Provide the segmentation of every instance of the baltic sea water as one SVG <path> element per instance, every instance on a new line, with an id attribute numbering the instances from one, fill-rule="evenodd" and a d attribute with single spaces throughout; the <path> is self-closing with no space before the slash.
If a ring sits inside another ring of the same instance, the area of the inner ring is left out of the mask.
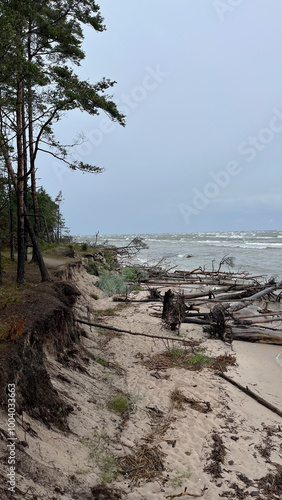
<path id="1" fill-rule="evenodd" d="M 138 261 L 142 264 L 154 264 L 163 259 L 162 263 L 165 268 L 174 266 L 178 269 L 187 271 L 195 269 L 200 266 L 207 270 L 216 269 L 224 256 L 234 257 L 234 267 L 229 269 L 234 272 L 240 272 L 244 271 L 252 275 L 264 275 L 268 278 L 275 275 L 282 280 L 282 231 L 247 231 L 225 232 L 216 232 L 145 234 L 99 235 L 98 243 L 103 244 L 106 240 L 108 245 L 125 246 L 136 236 L 141 237 L 148 247 L 138 253 Z M 74 236 L 77 241 L 93 243 L 96 237 L 91 235 Z M 227 265 L 221 270 L 228 270 Z"/>

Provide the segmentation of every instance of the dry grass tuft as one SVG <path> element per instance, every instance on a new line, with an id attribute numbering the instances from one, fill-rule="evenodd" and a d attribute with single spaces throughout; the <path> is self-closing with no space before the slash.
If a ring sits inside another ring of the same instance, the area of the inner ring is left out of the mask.
<path id="1" fill-rule="evenodd" d="M 164 470 L 163 460 L 164 454 L 157 446 L 150 447 L 147 445 L 142 445 L 136 448 L 135 453 L 126 455 L 119 460 L 119 464 L 125 477 L 131 480 L 134 484 L 138 484 L 140 480 L 144 480 L 148 482 L 160 476 Z"/>
<path id="2" fill-rule="evenodd" d="M 210 358 L 203 353 L 203 351 L 196 351 L 193 353 L 178 349 L 173 349 L 173 350 L 157 353 L 148 360 L 144 361 L 143 364 L 150 370 L 158 371 L 173 368 L 182 368 L 193 371 L 200 371 L 204 368 L 208 368 L 216 371 L 220 371 L 224 372 L 227 371 L 228 366 L 234 366 L 236 363 L 236 357 L 229 354 L 222 355 L 215 358 Z"/>
<path id="3" fill-rule="evenodd" d="M 178 410 L 183 410 L 185 409 L 184 405 L 189 404 L 192 409 L 197 411 L 201 413 L 207 413 L 211 411 L 212 411 L 210 403 L 205 401 L 197 401 L 192 398 L 192 399 L 187 398 L 180 390 L 176 389 L 171 393 L 170 398 L 171 400 L 174 408 Z"/>

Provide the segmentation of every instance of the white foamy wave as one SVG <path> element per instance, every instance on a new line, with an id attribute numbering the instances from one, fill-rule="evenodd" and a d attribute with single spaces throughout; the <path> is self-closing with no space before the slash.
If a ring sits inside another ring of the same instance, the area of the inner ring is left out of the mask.
<path id="1" fill-rule="evenodd" d="M 204 240 L 198 243 L 210 246 L 220 247 L 241 248 L 251 248 L 255 249 L 258 248 L 265 249 L 278 248 L 282 248 L 282 243 L 269 242 L 257 242 L 239 241 L 235 242 L 229 241 L 218 241 L 208 240 Z"/>
<path id="2" fill-rule="evenodd" d="M 278 248 L 282 248 L 282 243 L 267 243 L 253 242 L 249 242 L 251 243 L 246 242 L 244 246 L 241 247 L 246 248 L 260 248 L 265 249 Z"/>

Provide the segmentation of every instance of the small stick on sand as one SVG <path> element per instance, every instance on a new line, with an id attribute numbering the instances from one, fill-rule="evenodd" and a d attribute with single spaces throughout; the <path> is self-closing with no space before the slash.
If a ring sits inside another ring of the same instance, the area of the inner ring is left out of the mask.
<path id="1" fill-rule="evenodd" d="M 170 496 L 169 496 L 165 498 L 170 498 L 168 499 L 172 500 L 176 498 L 187 496 L 195 497 L 198 498 L 203 497 L 205 491 L 209 489 L 205 486 L 202 490 L 201 494 L 191 494 L 186 492 Z"/>

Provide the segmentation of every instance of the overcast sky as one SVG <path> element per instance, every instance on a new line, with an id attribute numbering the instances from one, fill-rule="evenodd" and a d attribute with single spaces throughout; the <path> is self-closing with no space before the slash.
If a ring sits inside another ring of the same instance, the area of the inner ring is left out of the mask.
<path id="1" fill-rule="evenodd" d="M 89 141 L 76 149 L 76 156 L 86 162 L 106 168 L 104 174 L 94 175 L 70 171 L 49 157 L 43 160 L 37 176 L 53 198 L 62 190 L 65 199 L 62 210 L 72 234 L 93 234 L 99 230 L 101 234 L 183 232 L 266 229 L 281 229 L 282 195 L 282 0 L 177 0 L 173 2 L 166 0 L 100 0 L 99 4 L 108 30 L 103 33 L 85 30 L 86 59 L 77 71 L 80 76 L 94 83 L 104 76 L 118 81 L 112 92 L 121 112 L 127 114 L 127 124 L 125 128 L 106 119 L 106 115 L 90 117 L 77 111 L 65 117 L 57 127 L 58 138 L 67 143 L 82 131 Z"/>

